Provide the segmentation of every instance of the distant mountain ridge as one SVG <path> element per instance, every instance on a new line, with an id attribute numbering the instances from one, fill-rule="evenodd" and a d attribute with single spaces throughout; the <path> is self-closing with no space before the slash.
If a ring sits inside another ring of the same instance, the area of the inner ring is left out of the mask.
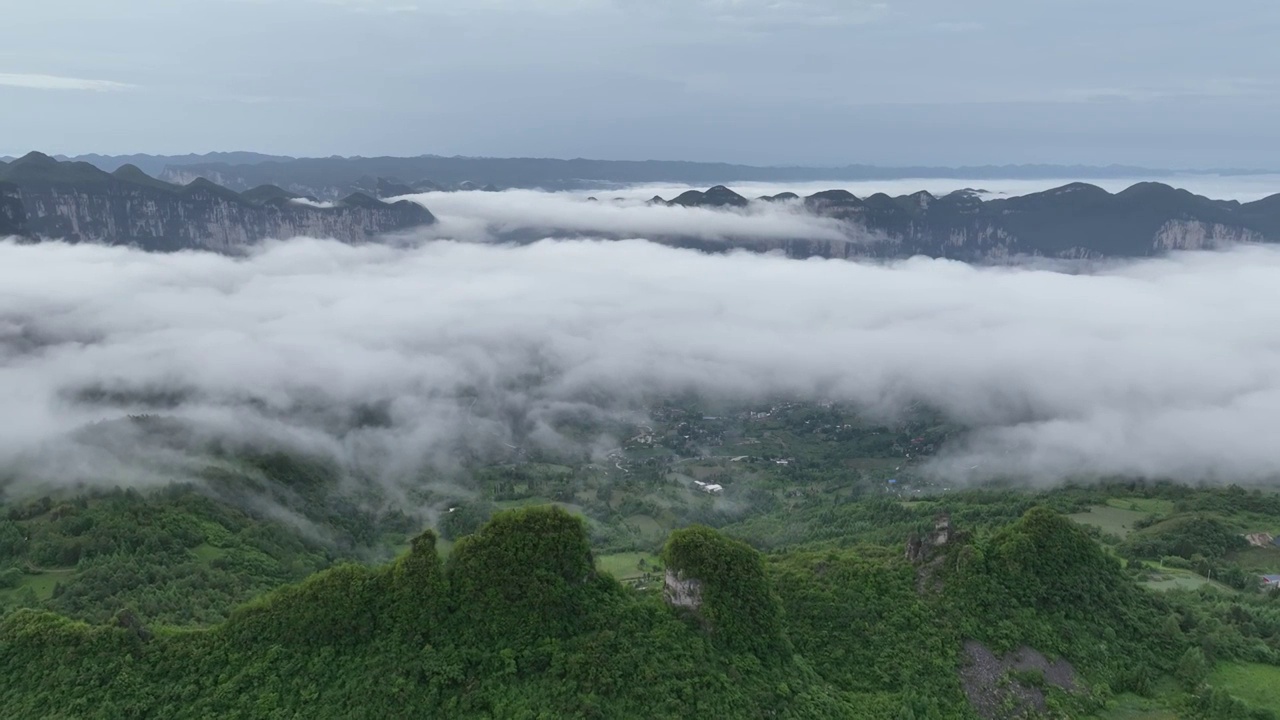
<path id="1" fill-rule="evenodd" d="M 693 185 L 740 182 L 850 181 L 913 178 L 1044 179 L 1075 177 L 1113 178 L 1170 176 L 1179 172 L 1228 175 L 1260 174 L 1268 171 L 1246 169 L 1186 170 L 1160 169 L 1121 165 L 1097 166 L 1036 164 L 947 167 L 939 166 L 877 166 L 860 164 L 824 167 L 790 166 L 756 166 L 726 163 L 648 160 L 644 161 L 540 158 L 506 158 L 424 155 L 413 157 L 355 157 L 298 158 L 249 152 L 230 152 L 199 155 L 84 155 L 57 159 L 88 162 L 110 172 L 130 163 L 150 175 L 180 185 L 202 177 L 240 192 L 261 185 L 275 185 L 301 195 L 333 200 L 357 192 L 378 196 L 379 182 L 416 191 L 497 188 L 583 189 L 588 187 L 666 182 Z"/>
<path id="2" fill-rule="evenodd" d="M 387 203 L 365 195 L 353 194 L 330 206 L 297 202 L 300 196 L 277 187 L 264 186 L 240 193 L 201 178 L 180 186 L 151 177 L 136 166 L 126 164 L 109 173 L 87 162 L 63 162 L 35 151 L 12 162 L 0 165 L 0 236 L 136 245 L 147 250 L 206 249 L 226 252 L 270 238 L 285 238 L 306 235 L 358 242 L 383 234 L 435 223 L 435 217 L 419 204 L 409 202 Z"/>
<path id="3" fill-rule="evenodd" d="M 844 239 L 797 237 L 707 239 L 692 233 L 648 234 L 652 242 L 711 251 L 739 248 L 765 252 L 779 251 L 791 257 L 900 258 L 921 255 L 980 263 L 1006 262 L 1026 256 L 1072 260 L 1154 256 L 1172 250 L 1211 249 L 1238 243 L 1280 242 L 1280 194 L 1249 203 L 1211 199 L 1160 183 L 1142 182 L 1117 193 L 1079 182 L 1024 196 L 985 199 L 981 191 L 963 190 L 938 197 L 924 191 L 894 197 L 880 193 L 861 198 L 839 188 L 802 197 L 790 192 L 750 199 L 721 184 L 648 203 L 746 213 L 762 203 L 788 203 L 799 211 L 838 221 Z M 62 162 L 34 152 L 0 168 L 0 235 L 137 245 L 150 250 L 197 248 L 228 252 L 270 237 L 317 236 L 352 242 L 435 223 L 433 214 L 417 202 L 377 200 L 428 190 L 497 190 L 496 186 L 464 182 L 449 185 L 433 182 L 403 183 L 380 175 L 360 178 L 370 191 L 350 194 L 339 201 L 321 203 L 286 186 L 262 183 L 240 193 L 198 175 L 182 186 L 154 178 L 133 165 L 122 165 L 110 174 L 86 162 Z M 633 233 L 542 228 L 531 230 L 514 226 L 499 233 L 498 240 L 518 242 L 550 236 L 630 237 Z"/>
<path id="4" fill-rule="evenodd" d="M 1206 198 L 1161 183 L 1143 182 L 1114 194 L 1091 184 L 1073 183 L 1030 195 L 984 200 L 977 191 L 961 190 L 937 198 L 925 191 L 893 197 L 879 192 L 862 199 L 845 190 L 827 190 L 801 199 L 792 192 L 750 200 L 724 186 L 684 193 L 669 201 L 659 198 L 649 201 L 688 207 L 742 208 L 754 203 L 790 202 L 801 205 L 807 212 L 842 221 L 850 238 L 845 242 L 807 239 L 735 241 L 729 244 L 763 251 L 780 250 L 793 257 L 904 257 L 924 255 L 987 263 L 1025 255 L 1067 259 L 1091 259 L 1150 256 L 1173 250 L 1212 249 L 1235 243 L 1280 242 L 1280 193 L 1250 203 Z M 666 239 L 667 243 L 713 249 L 724 245 L 680 237 Z"/>
<path id="5" fill-rule="evenodd" d="M 855 181 L 912 178 L 1043 179 L 1070 177 L 1119 178 L 1169 176 L 1174 170 L 1115 165 L 1104 167 L 1045 165 L 1019 165 L 952 167 L 913 166 L 907 167 L 880 167 L 865 165 L 821 168 L 796 166 L 770 167 L 676 161 L 614 161 L 579 159 L 450 157 L 424 156 L 408 158 L 392 157 L 362 158 L 307 158 L 267 161 L 253 164 L 193 163 L 168 166 L 159 176 L 166 180 L 184 183 L 201 176 L 237 190 L 270 183 L 303 194 L 329 198 L 356 191 L 372 192 L 378 179 L 420 190 L 478 188 L 482 187 L 559 190 L 667 182 L 693 185 L 739 182 Z M 1262 171 L 1226 170 L 1217 173 L 1249 174 Z"/>

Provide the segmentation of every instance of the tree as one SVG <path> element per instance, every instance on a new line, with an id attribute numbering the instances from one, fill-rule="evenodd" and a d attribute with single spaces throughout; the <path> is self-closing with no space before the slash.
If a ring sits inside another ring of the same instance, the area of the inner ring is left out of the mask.
<path id="1" fill-rule="evenodd" d="M 1194 647 L 1188 649 L 1181 658 L 1177 667 L 1175 674 L 1180 683 L 1189 691 L 1193 691 L 1206 681 L 1210 670 L 1204 654 L 1199 648 Z"/>

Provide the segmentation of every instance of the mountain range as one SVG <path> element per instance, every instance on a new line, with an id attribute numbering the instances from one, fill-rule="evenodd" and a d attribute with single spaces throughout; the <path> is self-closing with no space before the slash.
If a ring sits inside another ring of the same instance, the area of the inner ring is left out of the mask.
<path id="1" fill-rule="evenodd" d="M 1069 259 L 1150 256 L 1173 250 L 1211 249 L 1235 243 L 1280 241 L 1280 194 L 1244 204 L 1233 200 L 1214 200 L 1160 183 L 1142 182 L 1114 194 L 1091 184 L 1076 183 L 1022 196 L 984 200 L 980 191 L 963 190 L 937 197 L 925 191 L 893 197 L 879 192 L 862 199 L 845 190 L 828 190 L 801 198 L 793 193 L 749 199 L 723 186 L 685 192 L 669 201 L 656 197 L 649 202 L 690 207 L 746 208 L 755 203 L 794 203 L 810 213 L 842 221 L 849 239 L 842 241 L 804 239 L 733 241 L 734 245 L 765 251 L 780 250 L 793 257 L 904 257 L 923 255 L 981 262 L 999 261 L 1019 255 Z M 679 237 L 666 239 L 668 243 L 716 250 L 721 244 Z"/>
<path id="2" fill-rule="evenodd" d="M 10 163 L 0 164 L 0 236 L 136 245 L 147 250 L 208 249 L 229 252 L 267 238 L 285 238 L 303 235 L 333 238 L 348 242 L 361 242 L 384 233 L 400 231 L 433 223 L 436 219 L 421 205 L 409 202 L 386 203 L 366 195 L 353 194 L 336 203 L 321 203 L 272 186 L 261 186 L 239 193 L 199 177 L 181 186 L 153 178 L 136 166 L 125 164 L 110 173 L 86 162 L 60 161 L 35 151 Z"/>
<path id="3" fill-rule="evenodd" d="M 690 234 L 650 235 L 655 242 L 710 251 L 732 248 L 782 252 L 791 257 L 894 258 L 923 255 L 983 263 L 1002 262 L 1024 256 L 1071 259 L 1150 256 L 1173 250 L 1212 249 L 1234 243 L 1280 242 L 1280 194 L 1249 203 L 1211 199 L 1160 183 L 1142 182 L 1117 193 L 1079 182 L 1028 195 L 988 199 L 982 190 L 962 190 L 938 197 L 924 191 L 893 197 L 880 193 L 861 198 L 839 188 L 801 197 L 793 193 L 748 198 L 723 185 L 685 192 L 669 200 L 654 196 L 650 204 L 746 212 L 765 204 L 786 204 L 801 212 L 836 220 L 844 239 L 730 237 L 712 240 Z M 0 235 L 135 245 L 150 250 L 193 248 L 230 252 L 267 238 L 286 238 L 304 235 L 361 243 L 381 234 L 410 230 L 435 223 L 435 216 L 420 203 L 377 199 L 438 190 L 498 190 L 465 181 L 448 186 L 433 181 L 408 184 L 383 176 L 364 179 L 369 191 L 353 193 L 336 202 L 322 202 L 276 185 L 264 184 L 239 192 L 199 175 L 180 185 L 149 176 L 135 165 L 124 164 L 109 172 L 83 161 L 61 161 L 37 152 L 0 166 Z M 576 236 L 584 232 L 543 228 L 536 231 L 506 231 L 499 239 L 517 242 L 557 235 Z"/>
<path id="4" fill-rule="evenodd" d="M 146 173 L 172 183 L 185 184 L 200 176 L 239 192 L 263 185 L 274 185 L 304 196 L 335 200 L 356 192 L 375 195 L 379 177 L 392 184 L 420 191 L 492 186 L 500 188 L 580 189 L 642 183 L 667 183 L 697 185 L 737 182 L 849 181 L 912 178 L 1043 179 L 1079 177 L 1108 178 L 1169 176 L 1180 172 L 1224 175 L 1261 173 L 1266 171 L 1234 168 L 1192 171 L 1115 165 L 1099 166 L 1038 164 L 969 166 L 965 167 L 848 165 L 828 167 L 779 166 L 767 167 L 722 163 L 675 161 L 625 161 L 580 159 L 463 157 L 457 156 L 296 158 L 248 152 L 226 152 L 197 155 L 106 155 L 54 156 L 60 160 L 87 162 L 111 173 L 123 165 L 135 165 Z"/>

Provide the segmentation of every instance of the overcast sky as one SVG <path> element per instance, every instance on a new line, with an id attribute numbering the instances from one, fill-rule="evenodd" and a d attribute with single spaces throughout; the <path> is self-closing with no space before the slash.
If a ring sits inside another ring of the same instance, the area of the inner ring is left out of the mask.
<path id="1" fill-rule="evenodd" d="M 718 160 L 759 164 L 1131 163 L 1162 167 L 1280 166 L 1280 88 L 1278 82 L 1280 3 L 1268 0 L 606 0 L 15 0 L 5 3 L 0 39 L 0 155 L 27 152 L 179 153 L 237 149 L 299 155 L 441 154 Z"/>

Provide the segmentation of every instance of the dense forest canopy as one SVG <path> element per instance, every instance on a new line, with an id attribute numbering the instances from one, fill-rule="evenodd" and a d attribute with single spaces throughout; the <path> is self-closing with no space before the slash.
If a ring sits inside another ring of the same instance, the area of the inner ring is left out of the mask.
<path id="1" fill-rule="evenodd" d="M 0 513 L 0 666 L 8 679 L 0 696 L 9 717 L 487 717 L 1100 718 L 1273 718 L 1278 708 L 1267 689 L 1280 674 L 1280 600 L 1262 578 L 1280 571 L 1280 495 L 1258 489 L 1099 479 L 1035 491 L 1010 480 L 961 489 L 923 472 L 931 453 L 961 430 L 924 411 L 884 424 L 832 404 L 783 403 L 764 410 L 704 409 L 691 400 L 657 409 L 606 462 L 548 451 L 473 461 L 446 483 L 423 484 L 408 504 L 322 456 L 214 444 L 189 481 L 145 489 L 8 486 Z M 132 420 L 148 432 L 177 433 L 172 423 L 149 416 Z"/>

